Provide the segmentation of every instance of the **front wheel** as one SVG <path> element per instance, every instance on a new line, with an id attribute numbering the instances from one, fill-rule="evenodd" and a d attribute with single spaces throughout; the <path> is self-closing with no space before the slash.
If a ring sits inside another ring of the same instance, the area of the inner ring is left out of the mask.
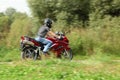
<path id="1" fill-rule="evenodd" d="M 61 54 L 61 58 L 64 59 L 72 60 L 73 56 L 72 51 L 71 49 L 67 50 L 64 50 Z"/>

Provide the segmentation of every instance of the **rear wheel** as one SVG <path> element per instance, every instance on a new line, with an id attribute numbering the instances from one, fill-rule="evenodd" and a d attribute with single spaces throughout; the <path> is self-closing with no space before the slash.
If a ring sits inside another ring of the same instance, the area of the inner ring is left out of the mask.
<path id="1" fill-rule="evenodd" d="M 25 49 L 22 53 L 21 51 L 21 58 L 24 59 L 31 59 L 36 60 L 38 55 L 37 54 L 33 48 L 29 48 Z"/>
<path id="2" fill-rule="evenodd" d="M 64 50 L 61 54 L 61 58 L 63 59 L 72 60 L 73 56 L 72 51 L 71 49 L 67 50 Z"/>

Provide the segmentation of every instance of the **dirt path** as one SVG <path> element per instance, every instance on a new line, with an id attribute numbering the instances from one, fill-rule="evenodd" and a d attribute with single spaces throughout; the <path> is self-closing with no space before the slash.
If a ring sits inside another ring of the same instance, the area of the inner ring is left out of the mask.
<path id="1" fill-rule="evenodd" d="M 0 64 L 13 64 L 13 62 L 0 62 Z"/>
<path id="2" fill-rule="evenodd" d="M 91 64 L 88 62 L 98 62 L 93 60 L 92 61 L 86 60 L 73 60 L 70 62 L 82 63 Z M 17 62 L 22 62 L 20 61 L 13 61 L 11 62 L 0 62 L 0 64 L 13 64 Z M 111 62 L 115 62 L 120 63 L 120 60 L 111 60 Z"/>

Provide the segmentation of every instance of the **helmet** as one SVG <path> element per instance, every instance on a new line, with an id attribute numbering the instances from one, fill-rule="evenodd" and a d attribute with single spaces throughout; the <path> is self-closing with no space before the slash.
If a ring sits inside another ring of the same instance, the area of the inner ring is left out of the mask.
<path id="1" fill-rule="evenodd" d="M 47 27 L 51 28 L 52 20 L 48 18 L 47 17 L 44 21 L 44 25 L 45 23 Z"/>
<path id="2" fill-rule="evenodd" d="M 52 24 L 52 20 L 49 18 L 47 18 L 44 20 L 44 24 L 48 24 L 46 23 Z"/>

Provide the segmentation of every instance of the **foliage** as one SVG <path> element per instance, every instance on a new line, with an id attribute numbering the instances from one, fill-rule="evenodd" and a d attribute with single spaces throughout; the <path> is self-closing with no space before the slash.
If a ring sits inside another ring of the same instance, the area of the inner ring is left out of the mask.
<path id="1" fill-rule="evenodd" d="M 16 14 L 16 10 L 13 8 L 10 7 L 6 9 L 5 14 L 8 16 L 12 16 L 15 12 Z"/>
<path id="2" fill-rule="evenodd" d="M 1 54 L 0 55 L 0 66 L 1 64 L 0 72 L 0 76 L 1 80 L 17 80 L 26 79 L 30 80 L 32 79 L 37 80 L 41 79 L 42 80 L 57 80 L 61 79 L 66 80 L 77 80 L 81 79 L 94 80 L 119 80 L 120 78 L 119 76 L 120 72 L 120 63 L 116 61 L 112 61 L 114 60 L 110 58 L 114 56 L 112 56 L 110 57 L 105 55 L 105 54 L 90 56 L 86 59 L 82 60 L 76 60 L 75 55 L 74 60 L 70 61 L 63 60 L 50 58 L 45 60 L 39 61 L 40 60 L 35 61 L 27 60 L 21 60 L 20 57 L 20 51 L 16 48 L 11 49 L 3 48 L 1 49 L 0 47 L 0 53 L 3 53 Z M 50 73 L 52 74 L 49 74 Z"/>
<path id="3" fill-rule="evenodd" d="M 120 68 L 119 63 L 115 62 L 110 63 L 106 63 L 102 62 L 96 63 L 96 61 L 94 61 L 94 63 L 89 62 L 91 61 L 75 62 L 76 61 L 71 62 L 65 61 L 54 59 L 53 60 L 37 61 L 20 61 L 6 62 L 0 63 L 1 64 L 0 73 L 1 80 L 19 80 L 23 79 L 32 80 L 50 80 L 118 80 L 120 79 L 119 75 L 120 71 L 119 66 Z M 87 64 L 88 63 L 90 64 Z"/>
<path id="4" fill-rule="evenodd" d="M 10 27 L 9 26 L 9 18 L 6 16 L 0 16 L 0 32 L 8 31 Z"/>
<path id="5" fill-rule="evenodd" d="M 9 19 L 9 25 L 11 25 L 14 20 L 14 16 L 13 16 L 16 12 L 16 10 L 14 8 L 10 7 L 6 9 L 5 13 L 6 17 L 7 15 Z"/>
<path id="6" fill-rule="evenodd" d="M 2 39 L 6 39 L 5 38 L 7 35 L 9 31 L 10 27 L 9 22 L 9 18 L 3 14 L 1 14 L 0 17 L 0 41 L 1 39 L 0 44 L 4 42 Z M 2 42 L 1 43 L 1 41 L 2 41 Z"/>
<path id="7" fill-rule="evenodd" d="M 5 13 L 0 13 L 0 80 L 26 80 L 24 79 L 31 80 L 120 80 L 120 66 L 119 62 L 120 48 L 120 7 L 120 0 L 28 0 L 29 5 L 33 13 L 33 18 L 29 17 L 24 13 L 16 12 L 16 10 L 12 8 L 8 8 Z M 43 19 L 47 17 L 49 17 L 53 19 L 55 23 L 52 24 L 56 27 L 53 27 L 55 31 L 58 30 L 67 32 L 68 31 L 70 32 L 65 35 L 69 38 L 70 42 L 70 46 L 72 49 L 74 56 L 73 61 L 69 62 L 58 59 L 51 59 L 39 61 L 21 61 L 20 59 L 19 42 L 20 38 L 22 35 L 26 35 L 33 36 L 36 32 L 40 24 L 43 23 Z M 81 59 L 85 57 L 84 61 Z M 115 61 L 117 55 L 118 62 L 116 59 Z M 88 26 L 84 28 L 81 28 L 85 26 Z M 6 47 L 6 45 L 8 46 L 10 47 Z"/>
<path id="8" fill-rule="evenodd" d="M 18 48 L 7 48 L 2 46 L 1 48 L 0 46 L 0 62 L 10 62 L 15 60 L 19 60 L 20 58 L 19 59 L 20 55 L 20 52 Z"/>
<path id="9" fill-rule="evenodd" d="M 99 15 L 100 14 L 102 19 L 103 18 L 104 18 L 105 15 L 116 16 L 120 16 L 120 4 L 119 6 L 120 2 L 120 1 L 116 0 L 91 0 L 91 11 L 96 13 L 96 15 Z"/>
<path id="10" fill-rule="evenodd" d="M 116 17 L 106 16 L 105 17 L 104 19 L 93 19 L 93 17 L 90 21 L 90 28 L 97 32 L 96 34 L 98 35 L 99 42 L 101 45 L 101 46 L 104 50 L 105 51 L 109 52 L 107 53 L 119 54 L 119 46 L 120 46 L 119 42 L 120 38 L 119 39 L 120 35 L 119 37 L 120 32 L 120 28 L 119 30 L 120 24 L 119 23 L 120 17 Z"/>
<path id="11" fill-rule="evenodd" d="M 53 30 L 58 31 L 66 31 L 64 32 L 70 31 L 72 31 L 66 35 L 69 37 L 71 47 L 72 47 L 74 54 L 87 55 L 92 55 L 100 53 L 120 55 L 119 53 L 120 49 L 120 23 L 120 1 L 118 0 L 28 0 L 29 5 L 31 10 L 33 14 L 33 17 L 29 17 L 24 13 L 16 12 L 16 10 L 12 8 L 8 8 L 5 13 L 0 13 L 0 44 L 2 45 L 6 45 L 14 47 L 19 46 L 19 44 L 20 36 L 24 35 L 35 36 L 35 33 L 37 33 L 39 25 L 43 23 L 44 18 L 49 17 L 53 19 L 54 20 L 53 25 L 54 25 Z"/>
<path id="12" fill-rule="evenodd" d="M 8 36 L 7 41 L 8 46 L 13 46 L 11 47 L 18 46 L 19 46 L 19 42 L 21 41 L 19 41 L 21 36 L 26 35 L 27 35 L 31 34 L 31 30 L 32 26 L 31 21 L 29 18 L 22 18 L 20 19 L 21 18 L 17 19 L 12 23 L 10 32 Z"/>
<path id="13" fill-rule="evenodd" d="M 101 53 L 110 55 L 111 54 L 116 55 L 120 55 L 119 51 L 120 49 L 120 42 L 119 44 L 120 38 L 119 39 L 120 35 L 120 31 L 118 27 L 120 26 L 118 25 L 117 27 L 117 25 L 113 27 L 111 26 L 115 25 L 112 23 L 116 23 L 114 22 L 115 18 L 114 20 L 110 22 L 108 20 L 107 24 L 108 22 L 112 24 L 109 24 L 110 25 L 105 27 L 107 28 L 102 27 L 104 28 L 100 28 L 96 27 L 98 28 L 94 27 L 96 28 L 82 29 L 82 28 L 80 29 L 76 28 L 78 29 L 73 29 L 72 27 L 71 31 L 72 32 L 67 35 L 70 41 L 70 44 L 73 50 L 73 53 L 77 55 L 90 55 L 99 54 Z M 116 20 L 118 20 L 117 18 Z"/>
<path id="14" fill-rule="evenodd" d="M 85 1 L 81 0 L 38 0 L 40 1 L 36 0 L 28 0 L 28 2 L 32 11 L 34 16 L 40 18 L 38 19 L 42 22 L 44 18 L 49 17 L 56 21 L 57 20 L 59 24 L 59 21 L 63 21 L 61 22 L 65 21 L 65 24 L 69 24 L 70 25 L 76 21 L 80 21 L 83 22 L 83 25 L 85 21 L 88 20 L 89 6 L 89 0 L 83 0 Z M 65 27 L 64 24 L 63 26 Z"/>

